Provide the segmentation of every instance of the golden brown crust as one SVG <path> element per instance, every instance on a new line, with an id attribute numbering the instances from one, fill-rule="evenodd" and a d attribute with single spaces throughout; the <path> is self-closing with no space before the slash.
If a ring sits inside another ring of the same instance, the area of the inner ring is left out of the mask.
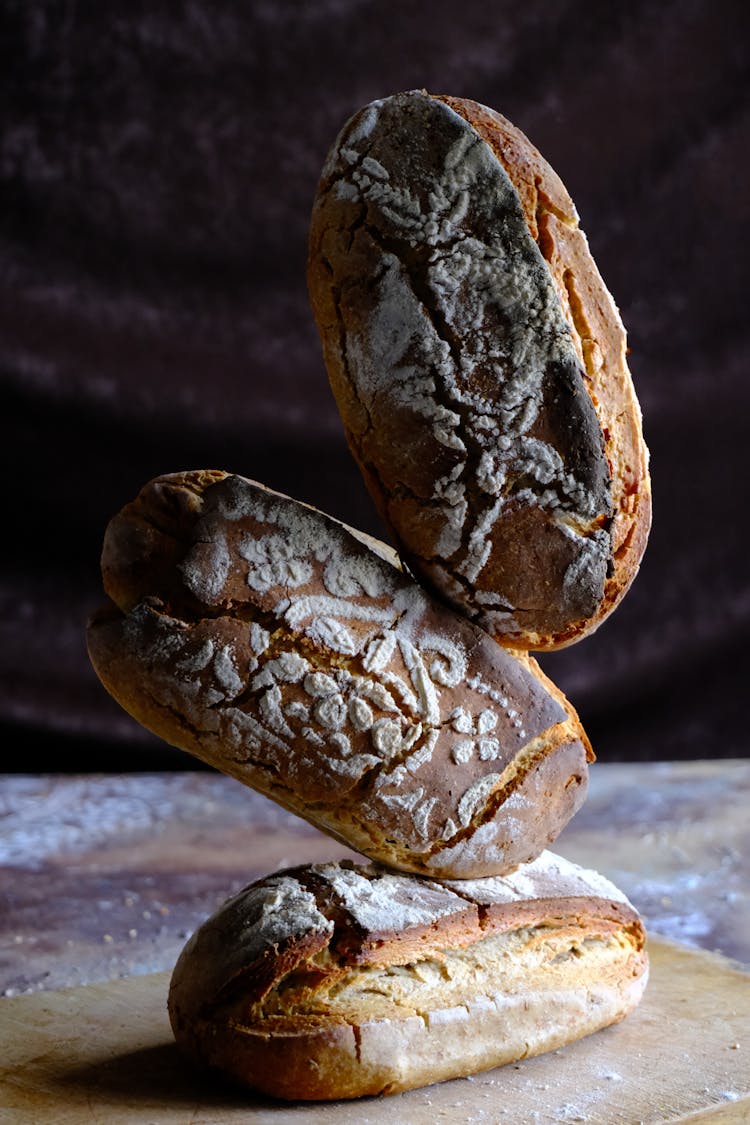
<path id="1" fill-rule="evenodd" d="M 139 722 L 162 737 L 255 788 L 365 854 L 401 869 L 467 878 L 499 872 L 532 859 L 553 840 L 584 800 L 591 749 L 575 712 L 528 657 L 514 655 L 427 595 L 407 576 L 350 531 L 322 514 L 245 479 L 217 472 L 197 472 L 157 478 L 113 519 L 106 536 L 103 557 L 105 587 L 113 602 L 91 620 L 88 636 L 91 659 L 105 687 Z"/>
<path id="2" fill-rule="evenodd" d="M 310 294 L 330 378 L 353 454 L 407 564 L 424 582 L 503 643 L 516 648 L 553 649 L 590 633 L 617 603 L 637 570 L 648 530 L 650 503 L 639 412 L 624 359 L 624 334 L 615 308 L 599 277 L 581 232 L 571 227 L 573 207 L 559 180 L 522 135 L 474 103 L 414 91 L 368 105 L 345 126 L 325 164 L 312 217 L 308 271 Z"/>
<path id="3" fill-rule="evenodd" d="M 267 1094 L 289 1099 L 328 1099 L 387 1093 L 466 1074 L 554 1048 L 622 1018 L 637 1002 L 646 983 L 647 965 L 641 920 L 620 892 L 600 876 L 547 853 L 507 878 L 448 883 L 396 875 L 381 868 L 331 864 L 293 869 L 257 882 L 224 905 L 190 940 L 174 969 L 169 1000 L 170 1017 L 178 1043 L 196 1058 Z"/>

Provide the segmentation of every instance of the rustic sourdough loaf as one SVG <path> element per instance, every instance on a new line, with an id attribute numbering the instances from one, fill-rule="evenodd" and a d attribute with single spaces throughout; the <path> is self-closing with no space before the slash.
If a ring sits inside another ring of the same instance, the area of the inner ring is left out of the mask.
<path id="1" fill-rule="evenodd" d="M 153 481 L 109 524 L 102 557 L 104 584 L 111 601 L 89 624 L 88 641 L 92 663 L 108 691 L 148 729 L 272 798 L 373 859 L 404 870 L 466 878 L 498 873 L 538 856 L 584 801 L 590 747 L 573 709 L 527 655 L 515 655 L 431 597 L 388 560 L 388 552 L 317 511 L 242 478 L 209 471 L 164 476 Z"/>
<path id="2" fill-rule="evenodd" d="M 572 201 L 557 176 L 524 136 L 499 114 L 470 101 L 413 91 L 367 105 L 345 125 L 324 166 L 312 217 L 308 274 L 311 298 L 332 386 L 353 454 L 406 562 L 420 579 L 502 642 L 520 648 L 550 649 L 574 642 L 593 630 L 621 599 L 638 569 L 650 525 L 650 486 L 639 411 L 625 357 L 625 333 L 617 310 L 593 262 Z"/>
<path id="3" fill-rule="evenodd" d="M 419 879 L 374 867 L 330 864 L 292 869 L 258 881 L 222 906 L 190 939 L 174 969 L 169 998 L 170 1016 L 177 1042 L 194 1057 L 261 1092 L 288 1099 L 344 1098 L 393 1092 L 467 1074 L 552 1049 L 620 1020 L 638 1003 L 646 982 L 648 966 L 639 916 L 616 888 L 600 876 L 547 853 L 509 876 L 458 882 Z"/>

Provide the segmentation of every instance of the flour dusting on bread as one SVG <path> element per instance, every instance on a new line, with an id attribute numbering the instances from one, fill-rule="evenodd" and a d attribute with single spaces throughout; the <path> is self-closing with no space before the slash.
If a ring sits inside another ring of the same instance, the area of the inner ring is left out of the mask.
<path id="1" fill-rule="evenodd" d="M 440 604 L 341 525 L 314 510 L 237 476 L 180 474 L 154 482 L 112 522 L 107 538 L 123 545 L 121 557 L 108 547 L 107 589 L 127 614 L 107 614 L 90 628 L 91 655 L 106 685 L 140 720 L 162 735 L 260 789 L 370 855 L 407 870 L 450 872 L 451 862 L 438 854 L 450 845 L 458 875 L 488 874 L 532 858 L 551 841 L 584 797 L 588 746 L 574 712 L 529 660 L 517 658 Z M 164 529 L 162 554 L 173 560 L 172 568 L 156 567 L 159 580 L 136 591 L 127 588 L 132 572 L 143 572 L 124 545 L 141 545 L 124 530 L 144 522 Z M 527 795 L 545 788 L 546 802 L 503 813 L 503 805 L 513 793 Z M 180 509 L 180 492 L 189 488 L 192 504 L 178 526 L 169 527 L 169 512 Z M 215 558 L 230 560 L 217 574 Z"/>
<path id="2" fill-rule="evenodd" d="M 464 614 L 511 646 L 553 648 L 589 632 L 622 593 L 624 568 L 616 564 L 623 521 L 623 467 L 616 455 L 618 430 L 634 425 L 639 437 L 639 414 L 625 366 L 619 400 L 628 418 L 621 424 L 608 408 L 601 423 L 589 382 L 597 340 L 573 331 L 571 310 L 580 329 L 591 300 L 581 283 L 575 297 L 572 268 L 565 271 L 564 304 L 556 273 L 540 249 L 535 213 L 530 215 L 517 191 L 510 160 L 502 161 L 468 102 L 413 91 L 382 100 L 352 117 L 327 158 L 313 213 L 308 271 L 310 291 L 331 382 L 355 458 L 409 566 Z M 634 450 L 640 494 L 648 492 L 642 438 Z M 630 581 L 646 538 L 642 532 L 626 563 Z M 580 246 L 576 244 L 576 276 L 583 279 Z"/>
<path id="3" fill-rule="evenodd" d="M 393 1092 L 478 1071 L 560 1046 L 624 1017 L 640 999 L 648 974 L 642 923 L 627 899 L 603 877 L 548 853 L 506 878 L 451 882 L 395 874 L 375 865 L 325 864 L 296 868 L 259 882 L 226 904 L 196 932 L 174 968 L 168 1006 L 176 1038 L 188 1052 L 252 1087 L 285 1098 L 339 1098 Z M 289 923 L 285 933 L 283 901 L 289 899 Z M 306 911 L 311 918 L 308 932 L 299 930 Z"/>

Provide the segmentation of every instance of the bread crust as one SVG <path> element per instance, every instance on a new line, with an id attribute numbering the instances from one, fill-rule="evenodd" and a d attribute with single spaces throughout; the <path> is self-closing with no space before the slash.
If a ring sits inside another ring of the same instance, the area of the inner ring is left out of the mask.
<path id="1" fill-rule="evenodd" d="M 652 519 L 652 506 L 648 451 L 643 436 L 641 412 L 627 360 L 627 337 L 620 313 L 593 259 L 573 201 L 560 178 L 523 133 L 497 111 L 470 100 L 446 96 L 439 98 L 464 118 L 490 146 L 505 169 L 519 197 L 526 222 L 546 262 L 585 373 L 585 384 L 600 422 L 612 480 L 613 520 L 611 528 L 612 570 L 606 580 L 601 604 L 589 621 L 556 638 L 548 638 L 543 647 L 561 647 L 593 632 L 620 602 L 636 575 L 647 544 Z"/>
<path id="2" fill-rule="evenodd" d="M 555 837 L 584 800 L 591 749 L 574 710 L 526 654 L 515 655 L 429 597 L 411 579 L 346 528 L 318 512 L 242 478 L 218 472 L 194 472 L 156 478 L 110 523 L 102 556 L 105 589 L 112 600 L 88 625 L 90 659 L 107 690 L 141 723 L 161 737 L 234 776 L 372 858 L 404 870 L 468 878 L 501 872 L 536 857 Z"/>
<path id="3" fill-rule="evenodd" d="M 330 379 L 352 452 L 409 568 L 464 614 L 512 648 L 559 648 L 589 634 L 615 606 L 636 574 L 650 523 L 650 492 L 639 410 L 624 357 L 624 333 L 615 306 L 600 279 L 567 194 L 554 173 L 518 130 L 477 103 L 414 91 L 372 103 L 349 121 L 327 157 L 313 211 L 308 269 L 310 295 Z"/>
<path id="4" fill-rule="evenodd" d="M 636 1005 L 646 984 L 648 966 L 640 918 L 620 892 L 600 876 L 547 853 L 509 877 L 462 882 L 417 879 L 372 867 L 332 864 L 294 869 L 257 882 L 229 901 L 191 937 L 174 970 L 169 997 L 170 1018 L 178 1043 L 197 1059 L 264 1093 L 287 1099 L 325 1099 L 389 1093 L 468 1074 L 563 1045 L 622 1018 Z"/>

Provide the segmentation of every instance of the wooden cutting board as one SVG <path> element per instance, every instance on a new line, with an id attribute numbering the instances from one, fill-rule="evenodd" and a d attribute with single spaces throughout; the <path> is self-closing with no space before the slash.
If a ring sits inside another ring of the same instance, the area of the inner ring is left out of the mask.
<path id="1" fill-rule="evenodd" d="M 572 1122 L 594 1125 L 652 1125 L 669 1122 L 750 1122 L 750 977 L 721 958 L 653 938 L 650 945 L 653 974 L 641 1008 L 621 1024 L 553 1053 L 479 1075 L 386 1098 L 322 1104 L 289 1104 L 254 1098 L 201 1073 L 181 1058 L 172 1040 L 165 1009 L 169 974 L 162 973 L 53 992 L 0 1000 L 0 1121 L 33 1125 L 87 1123 L 142 1125 L 260 1125 L 462 1125 L 555 1125 Z"/>

